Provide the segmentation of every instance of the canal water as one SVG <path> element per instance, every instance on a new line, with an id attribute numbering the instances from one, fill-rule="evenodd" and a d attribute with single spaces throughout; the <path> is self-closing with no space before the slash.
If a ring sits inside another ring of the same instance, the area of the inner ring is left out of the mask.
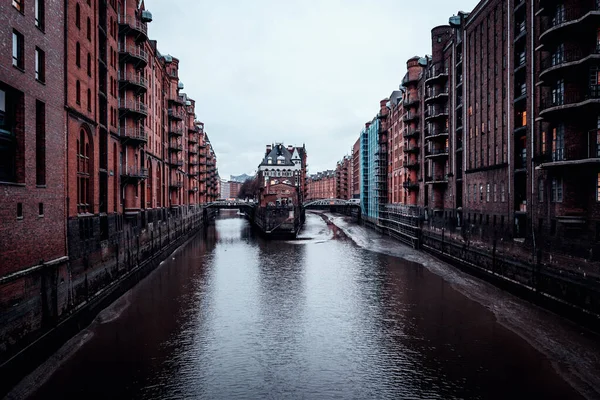
<path id="1" fill-rule="evenodd" d="M 207 399 L 505 399 L 515 398 L 550 399 L 594 398 L 600 385 L 597 337 L 559 318 L 409 248 L 355 225 L 340 217 L 310 214 L 300 239 L 293 241 L 268 241 L 256 235 L 246 220 L 225 210 L 212 226 L 183 246 L 142 282 L 98 316 L 95 322 L 64 346 L 56 355 L 25 380 L 10 394 L 8 398 L 52 399 L 56 398 Z"/>

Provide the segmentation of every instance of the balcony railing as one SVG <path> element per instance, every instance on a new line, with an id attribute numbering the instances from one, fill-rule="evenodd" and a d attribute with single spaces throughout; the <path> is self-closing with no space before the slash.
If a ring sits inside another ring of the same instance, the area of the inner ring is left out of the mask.
<path id="1" fill-rule="evenodd" d="M 148 177 L 148 169 L 137 166 L 127 165 L 129 166 L 122 166 L 121 175 L 122 176 L 126 178 L 140 179 L 144 179 Z"/>
<path id="2" fill-rule="evenodd" d="M 119 109 L 131 112 L 135 112 L 140 114 L 147 115 L 148 111 L 147 107 L 145 104 L 138 100 L 134 100 L 120 99 L 118 105 L 119 105 Z"/>
<path id="3" fill-rule="evenodd" d="M 173 159 L 169 161 L 169 163 L 170 165 L 179 167 L 183 166 L 183 160 L 177 159 Z"/>
<path id="4" fill-rule="evenodd" d="M 171 189 L 178 189 L 183 187 L 183 182 L 179 181 L 174 181 L 176 182 L 171 182 L 169 186 L 170 186 Z"/>
<path id="5" fill-rule="evenodd" d="M 118 79 L 119 81 L 128 83 L 136 85 L 143 88 L 147 89 L 147 82 L 145 77 L 141 75 L 130 72 L 123 72 L 119 71 L 118 75 Z"/>
<path id="6" fill-rule="evenodd" d="M 544 160 L 539 164 L 543 168 L 548 168 L 591 163 L 600 163 L 600 143 L 598 143 L 598 138 L 600 138 L 600 130 L 592 130 L 588 132 L 587 140 L 587 144 L 579 146 L 558 148 L 539 155 L 538 159 Z"/>
<path id="7" fill-rule="evenodd" d="M 185 113 L 184 111 L 172 108 L 170 109 L 168 109 L 168 116 L 173 119 L 181 120 L 185 117 Z"/>
<path id="8" fill-rule="evenodd" d="M 444 156 L 448 156 L 449 151 L 449 147 L 444 147 L 442 148 L 437 148 L 427 149 L 426 152 L 426 157 Z"/>
<path id="9" fill-rule="evenodd" d="M 573 49 L 549 55 L 542 59 L 541 64 L 541 68 L 543 74 L 544 70 L 562 65 L 567 63 L 579 61 L 580 60 L 591 55 L 600 54 L 600 47 L 596 46 L 590 51 L 584 51 L 580 49 Z"/>
<path id="10" fill-rule="evenodd" d="M 169 134 L 175 136 L 182 136 L 184 132 L 183 127 L 175 126 L 170 126 L 168 129 Z"/>
<path id="11" fill-rule="evenodd" d="M 410 121 L 411 120 L 415 119 L 419 117 L 419 114 L 414 112 L 407 112 L 403 117 L 403 121 L 406 122 Z"/>
<path id="12" fill-rule="evenodd" d="M 593 12 L 597 12 L 599 9 L 598 5 L 595 1 L 591 7 L 583 8 L 570 7 L 566 7 L 562 10 L 549 18 L 542 20 L 541 25 L 541 33 L 540 40 L 545 32 L 550 29 L 564 25 L 579 19 L 583 17 L 587 14 Z"/>
<path id="13" fill-rule="evenodd" d="M 183 150 L 183 145 L 178 143 L 170 143 L 169 146 L 169 150 L 175 152 L 179 152 Z"/>
<path id="14" fill-rule="evenodd" d="M 437 63 L 433 65 L 432 65 L 430 69 L 427 70 L 426 75 L 426 80 L 431 80 L 443 77 L 447 77 L 448 75 L 448 68 L 442 63 Z"/>
<path id="15" fill-rule="evenodd" d="M 575 105 L 591 99 L 600 99 L 600 85 L 589 85 L 588 87 L 580 90 L 574 89 L 566 90 L 562 93 L 558 92 L 548 94 L 541 99 L 541 108 L 542 112 L 546 111 L 547 109 L 561 106 Z"/>
<path id="16" fill-rule="evenodd" d="M 449 112 L 449 111 L 448 107 L 430 107 L 425 110 L 425 118 L 434 118 L 439 117 L 448 116 Z"/>
<path id="17" fill-rule="evenodd" d="M 118 23 L 121 25 L 126 26 L 147 36 L 147 25 L 139 20 L 134 16 L 128 16 L 118 15 Z"/>
<path id="18" fill-rule="evenodd" d="M 441 96 L 447 96 L 449 92 L 448 87 L 444 87 L 442 88 L 430 88 L 427 92 L 426 100 L 430 100 Z"/>
<path id="19" fill-rule="evenodd" d="M 403 182 L 403 188 L 411 190 L 418 189 L 419 187 L 419 183 L 415 181 L 407 181 Z"/>
<path id="20" fill-rule="evenodd" d="M 126 54 L 137 59 L 142 61 L 146 63 L 148 62 L 148 55 L 146 51 L 134 45 L 127 45 L 119 44 L 119 48 L 118 46 L 119 53 Z"/>
<path id="21" fill-rule="evenodd" d="M 147 134 L 143 128 L 135 128 L 123 127 L 119 129 L 119 134 L 122 139 L 126 139 L 140 141 L 147 142 L 148 138 Z"/>

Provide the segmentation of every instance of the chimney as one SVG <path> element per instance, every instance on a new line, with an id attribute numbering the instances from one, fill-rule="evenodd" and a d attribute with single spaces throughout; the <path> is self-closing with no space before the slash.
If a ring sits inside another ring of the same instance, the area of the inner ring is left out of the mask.
<path id="1" fill-rule="evenodd" d="M 292 145 L 288 145 L 287 149 L 290 153 L 294 153 L 293 152 L 294 149 Z"/>

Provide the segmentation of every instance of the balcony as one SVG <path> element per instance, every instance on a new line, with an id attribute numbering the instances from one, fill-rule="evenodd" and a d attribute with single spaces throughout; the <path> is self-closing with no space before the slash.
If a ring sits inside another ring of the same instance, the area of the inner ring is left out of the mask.
<path id="1" fill-rule="evenodd" d="M 600 46 L 596 46 L 591 49 L 586 51 L 579 49 L 574 49 L 553 54 L 546 56 L 541 62 L 541 67 L 540 78 L 553 78 L 561 72 L 566 73 L 569 67 L 577 67 L 585 65 L 587 61 L 594 60 L 596 61 L 600 59 Z"/>
<path id="2" fill-rule="evenodd" d="M 418 170 L 420 167 L 420 160 L 418 159 L 413 159 L 405 162 L 403 165 L 406 169 Z"/>
<path id="3" fill-rule="evenodd" d="M 174 152 L 181 152 L 183 149 L 183 145 L 179 143 L 169 143 L 169 151 Z"/>
<path id="4" fill-rule="evenodd" d="M 183 165 L 183 160 L 179 159 L 172 159 L 167 163 L 174 167 L 182 167 Z"/>
<path id="5" fill-rule="evenodd" d="M 438 80 L 446 79 L 448 76 L 448 68 L 439 62 L 434 64 L 427 70 L 425 83 L 431 83 Z"/>
<path id="6" fill-rule="evenodd" d="M 188 191 L 191 192 L 198 192 L 198 187 L 196 186 L 192 186 L 188 188 Z"/>
<path id="7" fill-rule="evenodd" d="M 443 185 L 448 184 L 448 176 L 445 174 L 441 174 L 439 175 L 434 175 L 426 176 L 424 181 L 428 184 L 437 185 Z"/>
<path id="8" fill-rule="evenodd" d="M 194 133 L 190 133 L 188 136 L 188 143 L 192 144 L 196 144 L 198 143 L 198 139 L 196 134 Z"/>
<path id="9" fill-rule="evenodd" d="M 442 129 L 431 129 L 433 130 L 427 132 L 425 136 L 425 140 L 446 139 L 450 133 L 446 130 Z"/>
<path id="10" fill-rule="evenodd" d="M 125 88 L 130 87 L 139 91 L 143 92 L 147 91 L 147 83 L 146 78 L 139 74 L 131 72 L 120 72 L 119 70 L 118 77 L 119 82 L 121 88 Z"/>
<path id="11" fill-rule="evenodd" d="M 404 149 L 405 154 L 406 153 L 409 153 L 418 154 L 420 150 L 420 147 L 416 145 L 411 145 Z"/>
<path id="12" fill-rule="evenodd" d="M 421 74 L 413 74 L 412 77 L 408 71 L 402 80 L 402 81 L 401 85 L 407 87 L 405 86 L 417 84 L 421 78 Z"/>
<path id="13" fill-rule="evenodd" d="M 414 98 L 405 99 L 403 102 L 403 106 L 406 108 L 412 107 L 414 106 L 418 106 L 420 102 L 420 99 L 416 97 L 412 97 Z"/>
<path id="14" fill-rule="evenodd" d="M 184 104 L 184 100 L 183 96 L 175 95 L 169 95 L 167 99 L 169 104 L 171 105 L 173 104 L 177 106 L 183 106 Z"/>
<path id="15" fill-rule="evenodd" d="M 421 134 L 420 129 L 416 128 L 407 128 L 403 133 L 403 137 L 408 139 L 411 138 L 415 137 L 416 138 Z"/>
<path id="16" fill-rule="evenodd" d="M 172 190 L 178 190 L 183 187 L 183 182 L 179 181 L 175 181 L 177 182 L 172 182 L 169 184 L 169 188 Z"/>
<path id="17" fill-rule="evenodd" d="M 139 100 L 120 99 L 118 104 L 120 112 L 123 116 L 129 114 L 135 114 L 139 117 L 146 117 L 148 113 L 147 106 Z"/>
<path id="18" fill-rule="evenodd" d="M 598 130 L 593 130 L 588 132 L 588 144 L 583 146 L 575 147 L 569 147 L 545 154 L 541 158 L 548 161 L 540 163 L 535 169 L 547 169 L 564 168 L 572 166 L 577 166 L 588 167 L 594 164 L 599 166 L 600 162 L 600 144 L 597 144 Z"/>
<path id="19" fill-rule="evenodd" d="M 119 131 L 119 135 L 121 139 L 128 142 L 132 142 L 141 143 L 141 142 L 146 143 L 148 139 L 148 135 L 143 128 L 137 128 L 122 127 Z"/>
<path id="20" fill-rule="evenodd" d="M 182 136 L 184 132 L 183 128 L 178 126 L 169 126 L 168 131 L 169 135 L 172 136 Z"/>
<path id="21" fill-rule="evenodd" d="M 119 52 L 119 61 L 121 62 L 130 63 L 134 65 L 138 68 L 143 68 L 147 66 L 148 60 L 148 54 L 142 49 L 134 45 L 125 45 L 119 44 L 118 50 Z"/>
<path id="22" fill-rule="evenodd" d="M 185 112 L 182 110 L 180 110 L 175 108 L 171 108 L 169 109 L 168 110 L 168 115 L 169 119 L 174 120 L 179 120 L 179 121 L 183 120 L 185 116 Z"/>
<path id="23" fill-rule="evenodd" d="M 121 172 L 121 177 L 127 179 L 133 180 L 146 179 L 148 176 L 148 169 L 146 168 L 142 168 L 138 166 L 123 166 Z"/>
<path id="24" fill-rule="evenodd" d="M 430 107 L 425 110 L 425 120 L 429 120 L 439 118 L 448 117 L 449 113 L 448 107 Z"/>
<path id="25" fill-rule="evenodd" d="M 445 148 L 436 148 L 428 149 L 426 152 L 425 157 L 434 159 L 437 158 L 443 158 L 448 157 L 449 151 L 448 147 L 443 147 Z"/>
<path id="26" fill-rule="evenodd" d="M 581 34 L 583 30 L 583 25 L 586 24 L 595 30 L 600 14 L 599 7 L 595 1 L 590 7 L 579 8 L 575 7 L 566 7 L 559 13 L 541 20 L 541 33 L 539 38 L 542 43 L 546 43 L 556 39 L 560 39 L 565 37 L 567 31 L 574 31 L 569 33 L 577 32 Z"/>
<path id="27" fill-rule="evenodd" d="M 119 29 L 120 33 L 127 35 L 133 35 L 137 41 L 147 40 L 147 25 L 141 21 L 137 19 L 134 15 L 130 16 L 125 16 L 119 15 L 118 17 Z"/>
<path id="28" fill-rule="evenodd" d="M 195 166 L 199 165 L 199 161 L 196 159 L 193 159 L 189 160 L 188 164 L 191 166 Z"/>
<path id="29" fill-rule="evenodd" d="M 419 113 L 408 111 L 403 117 L 403 122 L 407 123 L 408 122 L 418 119 L 420 115 L 419 114 Z"/>
<path id="30" fill-rule="evenodd" d="M 191 156 L 192 155 L 198 154 L 198 151 L 197 146 L 192 146 L 194 145 L 190 146 L 189 145 L 188 152 Z"/>
<path id="31" fill-rule="evenodd" d="M 418 190 L 419 188 L 419 183 L 415 181 L 407 181 L 403 182 L 403 188 L 410 190 Z"/>
<path id="32" fill-rule="evenodd" d="M 425 99 L 425 103 L 426 103 L 443 100 L 447 100 L 449 93 L 448 94 L 448 89 L 449 88 L 446 87 L 442 88 L 430 88 L 427 92 Z"/>
<path id="33" fill-rule="evenodd" d="M 562 93 L 557 92 L 548 94 L 541 99 L 540 110 L 540 116 L 544 117 L 556 112 L 573 111 L 586 111 L 587 108 L 596 107 L 600 101 L 600 85 L 590 85 L 579 90 L 576 89 L 566 90 Z"/>

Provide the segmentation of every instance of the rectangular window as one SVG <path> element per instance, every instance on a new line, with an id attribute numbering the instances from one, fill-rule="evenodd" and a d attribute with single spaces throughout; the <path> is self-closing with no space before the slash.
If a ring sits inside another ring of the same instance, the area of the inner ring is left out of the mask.
<path id="1" fill-rule="evenodd" d="M 480 198 L 480 202 L 483 202 L 483 184 L 480 184 L 479 190 Z"/>
<path id="2" fill-rule="evenodd" d="M 43 203 L 39 203 L 38 206 L 38 215 L 39 217 L 43 217 L 44 215 L 44 205 Z"/>
<path id="3" fill-rule="evenodd" d="M 18 11 L 22 13 L 24 12 L 23 5 L 23 0 L 12 0 L 12 4 Z"/>
<path id="4" fill-rule="evenodd" d="M 597 188 L 596 193 L 597 201 L 600 202 L 600 173 L 598 173 L 597 176 Z"/>
<path id="5" fill-rule="evenodd" d="M 552 202 L 562 202 L 563 198 L 563 185 L 562 178 L 553 178 L 552 181 Z"/>
<path id="6" fill-rule="evenodd" d="M 494 183 L 493 190 L 493 201 L 496 202 L 497 202 L 497 185 L 498 184 Z"/>
<path id="7" fill-rule="evenodd" d="M 23 204 L 21 203 L 17 203 L 17 219 L 23 219 Z"/>
<path id="8" fill-rule="evenodd" d="M 538 200 L 539 202 L 543 202 L 544 200 L 544 180 L 542 179 L 540 179 L 538 183 Z"/>
<path id="9" fill-rule="evenodd" d="M 36 101 L 36 185 L 46 185 L 46 146 L 45 113 L 45 104 L 40 101 Z"/>
<path id="10" fill-rule="evenodd" d="M 36 47 L 35 52 L 35 76 L 37 80 L 41 82 L 45 82 L 45 52 L 40 49 Z"/>
<path id="11" fill-rule="evenodd" d="M 503 182 L 501 185 L 501 202 L 505 202 L 506 198 L 505 197 L 505 186 Z"/>
<path id="12" fill-rule="evenodd" d="M 43 31 L 45 28 L 45 0 L 35 0 L 35 21 L 36 27 L 37 27 Z"/>
<path id="13" fill-rule="evenodd" d="M 486 192 L 486 202 L 489 202 L 490 200 L 490 194 L 491 188 L 490 183 L 487 183 Z"/>
<path id="14" fill-rule="evenodd" d="M 13 66 L 14 66 L 22 70 L 24 69 L 24 38 L 22 34 L 15 30 L 13 30 L 13 41 L 12 48 Z"/>
<path id="15" fill-rule="evenodd" d="M 552 97 L 552 105 L 554 106 L 563 105 L 564 103 L 564 79 L 560 79 L 558 80 L 557 80 L 551 91 Z"/>
<path id="16" fill-rule="evenodd" d="M 565 125 L 561 124 L 552 130 L 552 161 L 560 161 L 565 159 L 565 152 L 564 145 L 565 147 L 564 138 L 564 126 Z"/>

